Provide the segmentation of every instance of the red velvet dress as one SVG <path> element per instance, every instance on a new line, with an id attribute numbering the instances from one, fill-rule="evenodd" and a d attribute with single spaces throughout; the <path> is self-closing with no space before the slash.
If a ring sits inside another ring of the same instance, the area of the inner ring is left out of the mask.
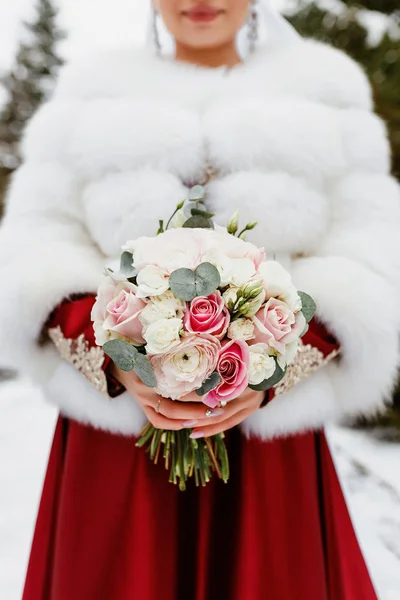
<path id="1" fill-rule="evenodd" d="M 154 466 L 142 449 L 136 449 L 134 439 L 105 433 L 61 417 L 57 425 L 36 526 L 23 600 L 377 600 L 358 545 L 324 435 L 313 433 L 267 442 L 245 439 L 236 428 L 227 435 L 232 472 L 229 484 L 224 484 L 215 478 L 204 488 L 189 487 L 184 493 L 169 483 L 163 465 Z M 76 338 L 83 331 L 92 339 L 88 315 L 93 299 L 84 299 L 75 303 L 72 313 L 61 308 L 55 316 L 55 323 L 61 324 L 65 335 Z M 323 334 L 313 327 L 313 340 Z M 323 346 L 332 342 L 326 337 L 319 342 Z"/>

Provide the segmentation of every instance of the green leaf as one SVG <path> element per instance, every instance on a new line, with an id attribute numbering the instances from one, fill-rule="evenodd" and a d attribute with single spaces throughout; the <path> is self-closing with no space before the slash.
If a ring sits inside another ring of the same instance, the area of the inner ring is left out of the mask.
<path id="1" fill-rule="evenodd" d="M 260 385 L 249 385 L 250 388 L 256 391 L 267 391 L 273 387 L 282 380 L 286 373 L 286 369 L 282 370 L 276 360 L 276 369 L 272 377 L 268 379 L 263 381 Z"/>
<path id="2" fill-rule="evenodd" d="M 192 208 L 191 211 L 192 216 L 200 216 L 205 218 L 206 219 L 212 219 L 215 215 L 216 214 L 197 208 Z"/>
<path id="3" fill-rule="evenodd" d="M 122 340 L 110 340 L 103 345 L 103 350 L 106 355 L 110 357 L 115 364 L 122 370 L 128 372 L 133 370 L 134 362 L 138 353 L 137 349 L 129 343 Z"/>
<path id="4" fill-rule="evenodd" d="M 120 267 L 120 271 L 126 278 L 135 277 L 136 273 L 136 270 L 133 265 L 133 254 L 129 252 L 125 251 L 121 256 Z"/>
<path id="5" fill-rule="evenodd" d="M 137 351 L 134 359 L 133 366 L 133 370 L 135 373 L 147 387 L 154 388 L 157 386 L 157 381 L 152 366 L 147 357 Z"/>
<path id="6" fill-rule="evenodd" d="M 212 221 L 204 217 L 200 216 L 192 216 L 183 224 L 183 228 L 194 228 L 209 229 L 213 229 L 214 227 Z"/>
<path id="7" fill-rule="evenodd" d="M 311 321 L 315 315 L 317 307 L 315 302 L 312 297 L 307 294 L 303 292 L 298 292 L 301 299 L 302 305 L 302 311 L 307 323 Z"/>
<path id="8" fill-rule="evenodd" d="M 195 271 L 196 296 L 208 296 L 217 290 L 221 283 L 221 278 L 219 273 L 216 267 L 210 263 L 205 262 L 199 265 Z"/>
<path id="9" fill-rule="evenodd" d="M 189 302 L 195 298 L 201 296 L 209 296 L 219 287 L 221 280 L 218 270 L 211 263 L 203 263 L 194 271 L 185 268 L 174 271 L 171 275 L 169 280 L 170 288 L 175 295 L 182 300 Z"/>
<path id="10" fill-rule="evenodd" d="M 204 187 L 200 185 L 196 185 L 189 190 L 188 199 L 191 201 L 197 202 L 203 200 L 206 196 L 206 191 Z"/>
<path id="11" fill-rule="evenodd" d="M 170 288 L 175 295 L 180 299 L 188 302 L 192 300 L 196 297 L 196 288 L 195 284 L 196 280 L 194 271 L 186 268 L 182 268 L 175 271 L 170 275 L 169 282 Z"/>
<path id="12" fill-rule="evenodd" d="M 221 376 L 216 372 L 215 372 L 211 374 L 211 375 L 195 393 L 199 396 L 203 396 L 205 395 L 217 387 L 221 380 Z"/>

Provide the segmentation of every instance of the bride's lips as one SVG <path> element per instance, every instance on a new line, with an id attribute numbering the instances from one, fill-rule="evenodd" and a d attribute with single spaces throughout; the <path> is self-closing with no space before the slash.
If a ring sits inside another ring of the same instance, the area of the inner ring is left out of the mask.
<path id="1" fill-rule="evenodd" d="M 206 4 L 201 4 L 189 10 L 182 13 L 184 17 L 185 17 L 196 23 L 208 23 L 213 21 L 221 15 L 223 11 L 210 6 Z"/>

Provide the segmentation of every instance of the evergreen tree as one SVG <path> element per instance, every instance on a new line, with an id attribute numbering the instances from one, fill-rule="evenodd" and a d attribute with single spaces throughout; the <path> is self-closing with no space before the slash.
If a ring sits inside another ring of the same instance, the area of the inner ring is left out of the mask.
<path id="1" fill-rule="evenodd" d="M 343 0 L 344 9 L 340 15 L 335 14 L 320 6 L 318 1 L 298 0 L 296 12 L 292 12 L 287 16 L 289 20 L 301 34 L 307 37 L 314 37 L 327 42 L 345 51 L 363 65 L 373 84 L 377 111 L 389 125 L 389 130 L 393 151 L 393 165 L 395 174 L 400 178 L 400 31 L 399 27 L 400 15 L 399 0 Z M 367 10 L 380 12 L 390 17 L 393 22 L 393 29 L 397 29 L 397 35 L 392 35 L 389 31 L 385 34 L 377 45 L 371 45 L 367 31 L 360 16 L 360 10 Z"/>
<path id="2" fill-rule="evenodd" d="M 51 0 L 36 0 L 35 17 L 31 22 L 25 22 L 26 40 L 20 43 L 17 53 L 15 65 L 9 74 L 0 79 L 0 83 L 4 86 L 6 93 L 6 103 L 0 114 L 0 168 L 13 170 L 19 163 L 18 143 L 25 125 L 39 106 L 49 95 L 62 60 L 57 52 L 57 43 L 64 38 L 64 34 L 58 27 L 56 22 L 58 11 L 53 5 Z"/>

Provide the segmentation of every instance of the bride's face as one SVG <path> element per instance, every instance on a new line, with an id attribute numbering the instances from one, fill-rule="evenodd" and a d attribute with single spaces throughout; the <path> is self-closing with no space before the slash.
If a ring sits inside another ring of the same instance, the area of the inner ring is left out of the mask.
<path id="1" fill-rule="evenodd" d="M 247 20 L 252 0 L 246 0 L 154 0 L 156 10 L 160 13 L 167 28 L 177 42 L 187 47 L 202 49 L 217 47 L 230 43 Z"/>

